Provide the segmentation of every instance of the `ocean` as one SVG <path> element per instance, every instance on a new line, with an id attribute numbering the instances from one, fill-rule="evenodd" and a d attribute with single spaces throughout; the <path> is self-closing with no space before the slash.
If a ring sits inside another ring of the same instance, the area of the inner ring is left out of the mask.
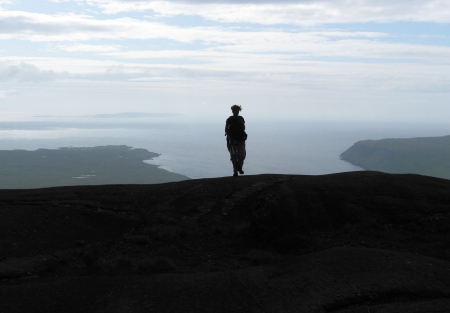
<path id="1" fill-rule="evenodd" d="M 207 178 L 228 176 L 232 175 L 232 167 L 226 145 L 224 130 L 225 117 L 222 121 L 206 121 L 193 118 L 180 117 L 127 118 L 61 117 L 36 117 L 21 121 L 0 121 L 0 149 L 5 150 L 16 149 L 35 150 L 41 148 L 55 148 L 72 146 L 83 147 L 106 145 L 125 145 L 135 148 L 143 148 L 161 155 L 156 158 L 144 161 L 166 170 L 185 175 L 191 178 Z M 247 145 L 247 156 L 244 166 L 245 174 L 252 175 L 268 173 L 285 174 L 317 175 L 362 170 L 358 167 L 341 160 L 338 156 L 357 141 L 369 139 L 426 137 L 450 135 L 450 127 L 445 124 L 431 124 L 409 123 L 300 121 L 253 121 L 247 118 L 246 123 L 248 136 Z"/>

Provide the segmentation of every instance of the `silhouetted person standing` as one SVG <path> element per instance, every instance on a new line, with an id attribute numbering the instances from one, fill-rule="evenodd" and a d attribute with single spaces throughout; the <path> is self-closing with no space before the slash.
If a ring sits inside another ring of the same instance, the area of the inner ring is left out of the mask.
<path id="1" fill-rule="evenodd" d="M 245 131 L 245 121 L 243 117 L 238 115 L 242 109 L 240 105 L 233 105 L 231 108 L 233 115 L 226 120 L 225 133 L 227 137 L 227 146 L 230 153 L 231 160 L 233 165 L 234 177 L 238 176 L 238 172 L 241 174 L 245 174 L 242 168 L 246 155 L 245 140 L 247 139 L 247 135 Z"/>

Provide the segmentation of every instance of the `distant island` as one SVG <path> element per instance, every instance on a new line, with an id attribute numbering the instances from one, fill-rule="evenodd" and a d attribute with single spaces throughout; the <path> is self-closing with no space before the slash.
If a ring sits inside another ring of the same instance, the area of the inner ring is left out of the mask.
<path id="1" fill-rule="evenodd" d="M 358 142 L 341 154 L 341 159 L 368 170 L 380 171 L 390 173 L 411 173 L 450 179 L 450 136 L 444 136 L 442 137 L 431 137 L 400 139 L 364 140 Z"/>
<path id="2" fill-rule="evenodd" d="M 156 117 L 168 117 L 181 116 L 180 114 L 164 113 L 149 113 L 129 112 L 122 112 L 124 113 L 106 114 L 101 114 L 91 115 L 87 117 L 100 118 L 137 118 Z"/>
<path id="3" fill-rule="evenodd" d="M 190 179 L 188 177 L 161 169 L 156 166 L 142 162 L 160 155 L 143 149 L 137 149 L 122 145 L 118 146 L 76 147 L 65 147 L 57 149 L 39 149 L 34 151 L 20 150 L 0 150 L 0 161 L 2 165 L 0 169 L 0 189 L 17 189 L 83 185 L 126 184 L 152 184 L 178 181 Z"/>
<path id="4" fill-rule="evenodd" d="M 49 118 L 62 117 L 64 118 L 75 117 L 100 118 L 150 118 L 171 117 L 182 116 L 181 114 L 171 113 L 153 113 L 133 112 L 120 112 L 122 113 L 104 114 L 87 115 L 81 116 L 63 116 L 51 115 L 47 115 L 33 116 L 35 117 L 42 118 L 46 118 L 51 117 Z"/>

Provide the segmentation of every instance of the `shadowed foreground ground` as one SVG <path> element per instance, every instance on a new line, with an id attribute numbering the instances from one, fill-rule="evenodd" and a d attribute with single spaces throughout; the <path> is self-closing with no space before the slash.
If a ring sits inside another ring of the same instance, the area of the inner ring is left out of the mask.
<path id="1" fill-rule="evenodd" d="M 415 175 L 396 175 L 371 172 L 355 172 L 320 176 L 266 175 L 194 180 L 156 185 L 120 185 L 67 187 L 31 190 L 0 190 L 0 312 L 365 312 L 450 312 L 450 181 Z"/>

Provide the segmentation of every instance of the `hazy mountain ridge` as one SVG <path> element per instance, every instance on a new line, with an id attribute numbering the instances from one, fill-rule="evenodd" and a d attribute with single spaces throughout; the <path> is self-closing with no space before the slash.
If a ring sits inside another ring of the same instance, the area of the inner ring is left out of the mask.
<path id="1" fill-rule="evenodd" d="M 166 184 L 142 185 L 76 186 L 34 190 L 0 190 L 0 237 L 2 241 L 0 253 L 0 308 L 2 312 L 35 312 L 36 306 L 47 312 L 240 312 L 412 312 L 445 313 L 450 306 L 450 181 L 415 175 L 396 175 L 371 172 L 354 172 L 320 176 L 264 175 L 192 180 Z"/>
<path id="2" fill-rule="evenodd" d="M 400 139 L 364 140 L 358 142 L 340 155 L 342 159 L 367 170 L 380 171 L 390 173 L 411 173 L 432 176 L 441 178 L 450 179 L 450 136 L 444 136 L 442 137 L 428 137 Z"/>

